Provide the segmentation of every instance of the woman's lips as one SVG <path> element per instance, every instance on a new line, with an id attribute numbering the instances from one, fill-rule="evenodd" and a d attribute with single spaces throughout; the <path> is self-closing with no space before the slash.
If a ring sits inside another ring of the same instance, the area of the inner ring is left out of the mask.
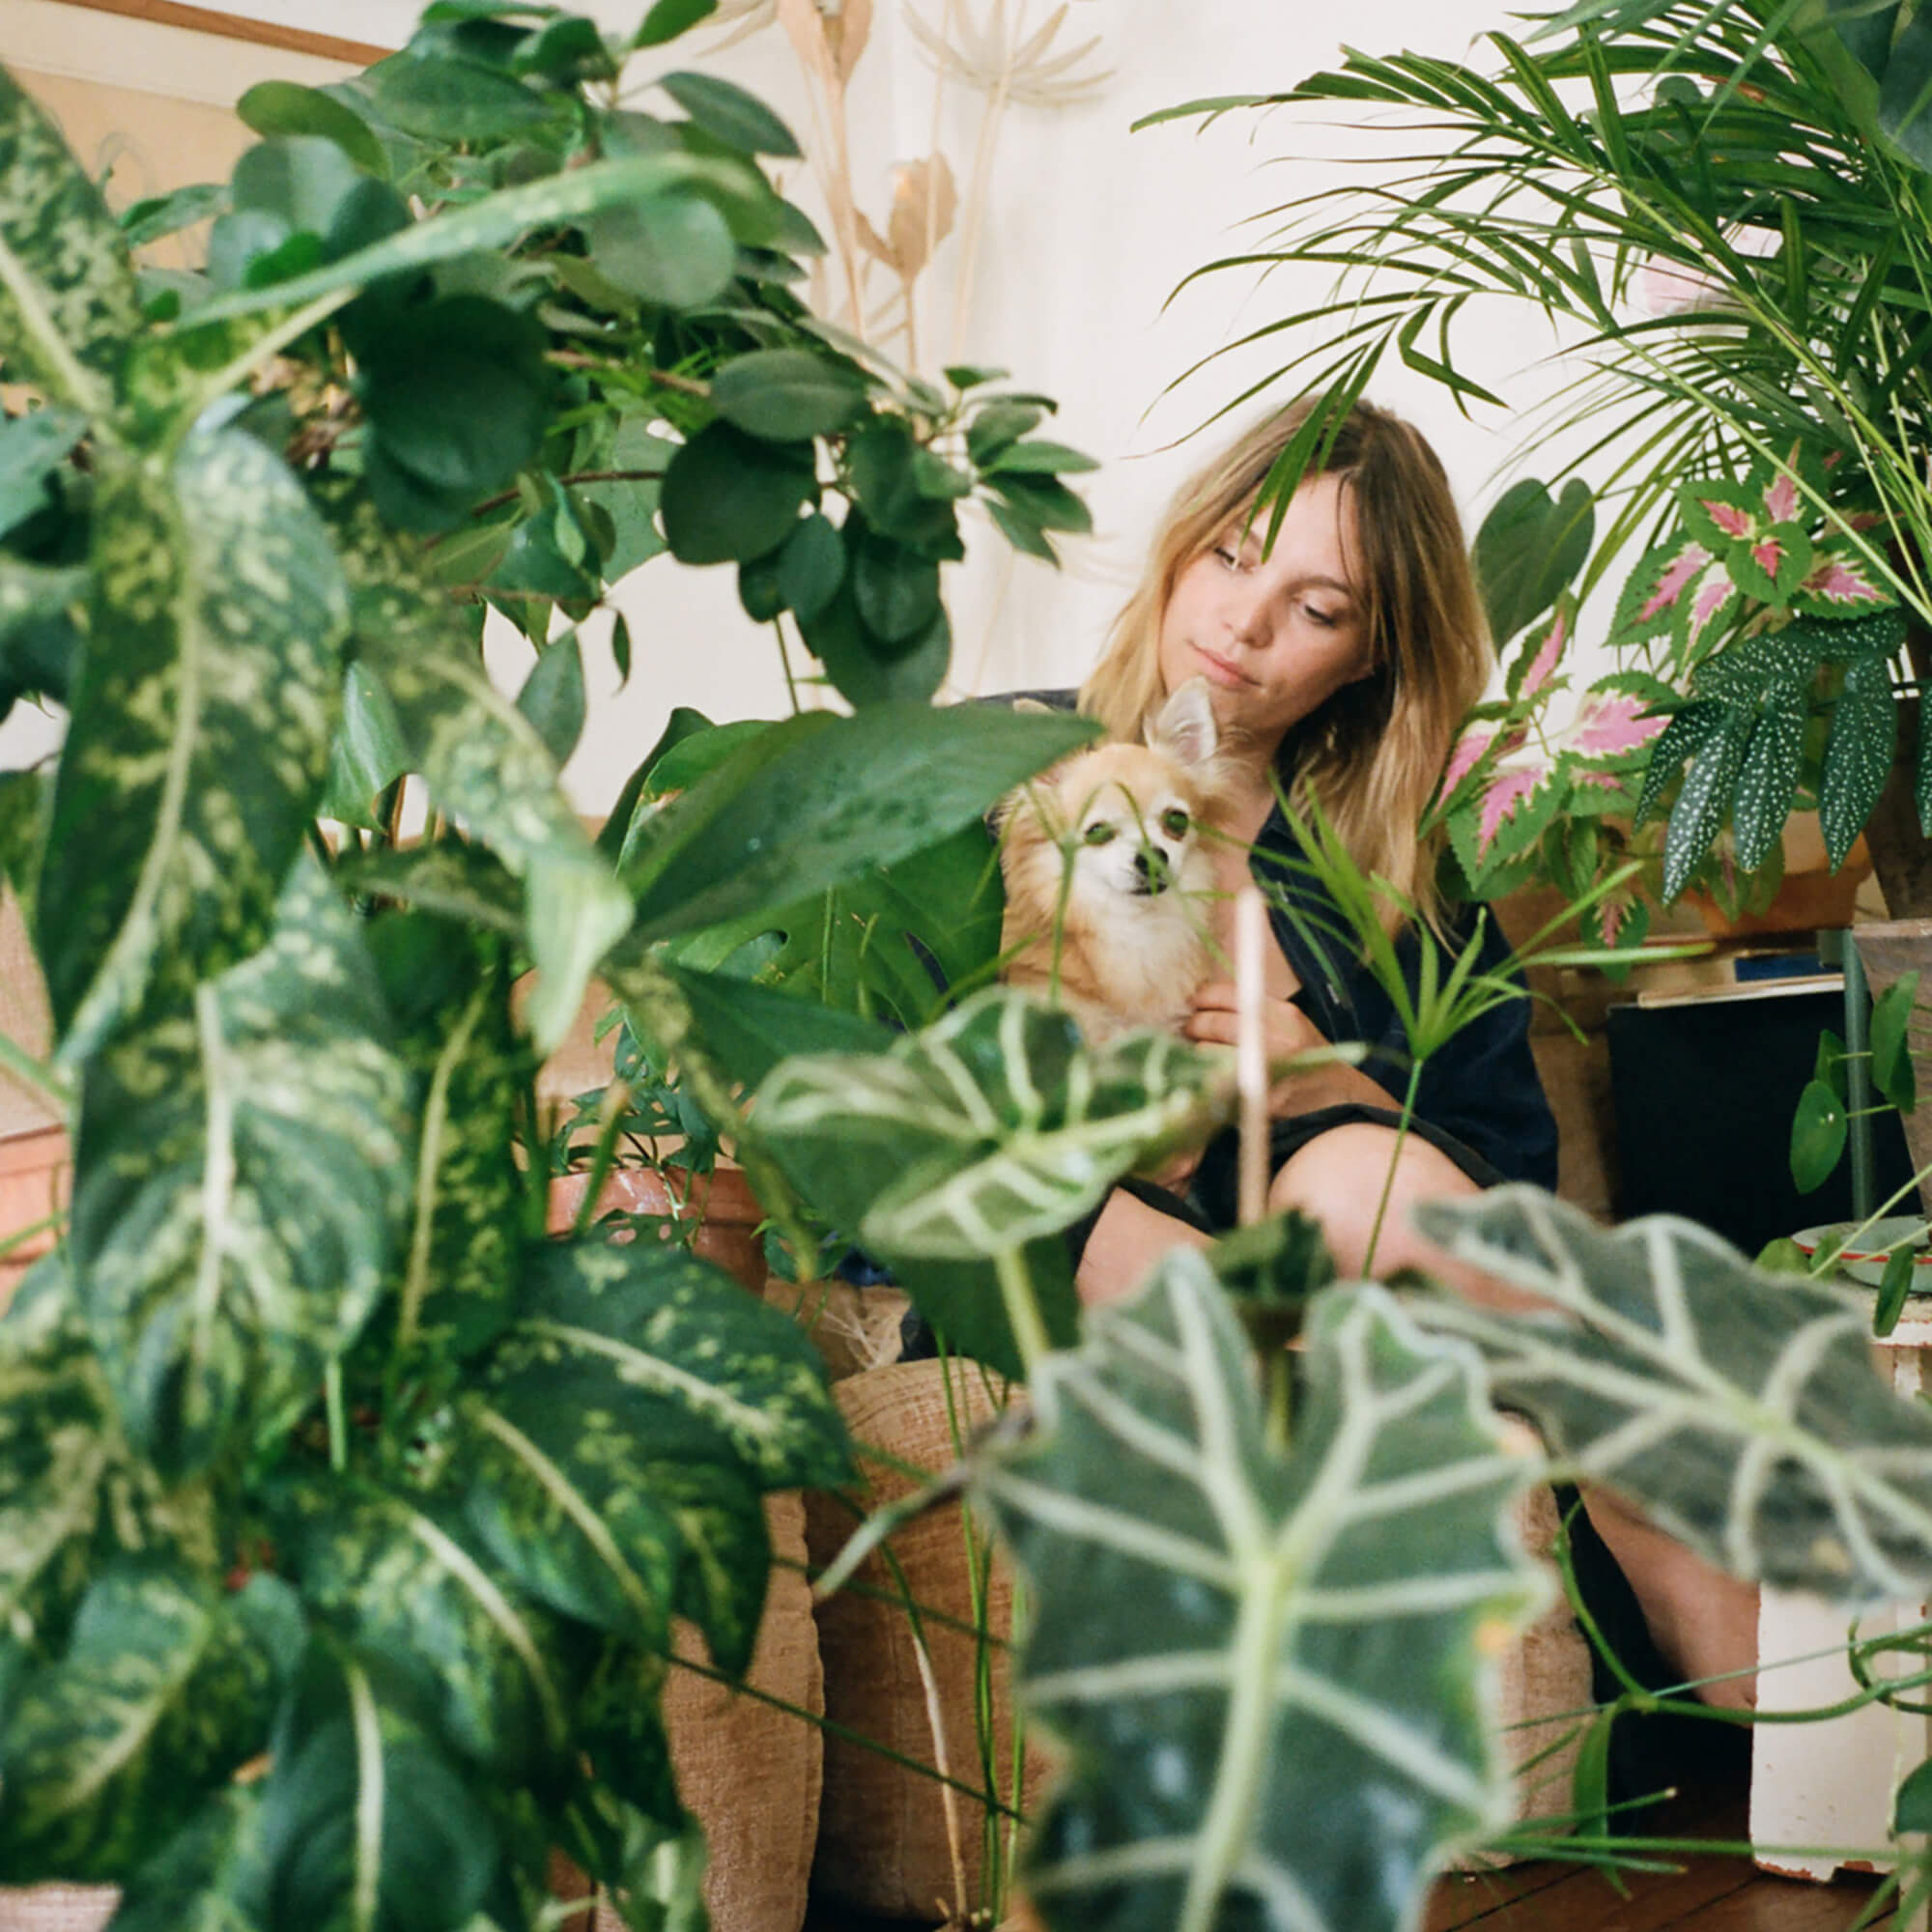
<path id="1" fill-rule="evenodd" d="M 1253 681 L 1233 663 L 1196 644 L 1193 649 L 1204 668 L 1204 673 L 1210 682 L 1231 689 L 1248 687 Z"/>

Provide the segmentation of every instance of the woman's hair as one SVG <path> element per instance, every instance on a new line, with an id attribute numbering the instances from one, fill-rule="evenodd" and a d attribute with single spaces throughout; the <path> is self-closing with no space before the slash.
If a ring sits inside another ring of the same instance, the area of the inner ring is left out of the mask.
<path id="1" fill-rule="evenodd" d="M 1307 469 L 1340 476 L 1354 505 L 1356 554 L 1374 668 L 1368 676 L 1340 690 L 1284 739 L 1277 764 L 1293 803 L 1319 805 L 1362 870 L 1388 880 L 1433 923 L 1440 911 L 1434 874 L 1439 838 L 1417 833 L 1463 716 L 1480 696 L 1492 668 L 1492 650 L 1457 512 L 1440 461 L 1419 431 L 1386 411 L 1357 401 Z M 1100 661 L 1079 694 L 1080 710 L 1100 718 L 1112 735 L 1133 739 L 1163 695 L 1158 644 L 1165 608 L 1179 572 L 1251 513 L 1264 478 L 1317 403 L 1307 397 L 1260 421 L 1181 485 L 1158 526 L 1140 583 L 1117 618 Z"/>

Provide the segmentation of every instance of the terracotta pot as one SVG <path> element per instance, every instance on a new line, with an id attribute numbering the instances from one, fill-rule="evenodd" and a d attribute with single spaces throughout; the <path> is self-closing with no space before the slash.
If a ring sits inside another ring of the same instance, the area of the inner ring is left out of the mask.
<path id="1" fill-rule="evenodd" d="M 1815 814 L 1799 814 L 1787 827 L 1785 837 L 1785 872 L 1776 895 L 1763 913 L 1727 915 L 1705 893 L 1686 892 L 1685 902 L 1695 907 L 1708 932 L 1717 937 L 1790 934 L 1849 927 L 1853 923 L 1859 888 L 1873 871 L 1873 862 L 1863 835 L 1859 836 L 1836 873 L 1830 869 Z"/>
<path id="2" fill-rule="evenodd" d="M 678 1240 L 694 1218 L 698 1224 L 691 1244 L 696 1254 L 727 1270 L 754 1293 L 763 1291 L 767 1270 L 759 1230 L 765 1217 L 741 1169 L 721 1165 L 711 1175 L 694 1177 L 681 1170 L 615 1168 L 607 1176 L 593 1220 L 613 1211 L 660 1218 L 662 1239 Z M 552 1234 L 565 1233 L 573 1226 L 587 1184 L 588 1175 L 578 1173 L 556 1178 L 550 1186 L 548 1224 Z"/>
<path id="3" fill-rule="evenodd" d="M 71 1156 L 66 1131 L 54 1124 L 0 1137 L 0 1239 L 38 1223 L 66 1208 L 71 1180 Z M 54 1230 L 48 1229 L 0 1255 L 0 1309 L 32 1263 L 54 1246 Z"/>

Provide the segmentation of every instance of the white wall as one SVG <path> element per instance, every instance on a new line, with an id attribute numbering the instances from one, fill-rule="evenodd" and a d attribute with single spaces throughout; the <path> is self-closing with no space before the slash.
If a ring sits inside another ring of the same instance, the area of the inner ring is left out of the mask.
<path id="1" fill-rule="evenodd" d="M 1302 110 L 1231 116 L 1204 130 L 1186 122 L 1130 133 L 1134 117 L 1194 97 L 1281 88 L 1339 57 L 1331 26 L 1364 48 L 1462 55 L 1477 32 L 1505 21 L 1500 0 L 1369 0 L 1347 14 L 1262 0 L 1076 0 L 1061 29 L 1059 45 L 1098 34 L 1112 77 L 1096 100 L 1054 111 L 1012 106 L 997 144 L 986 228 L 963 332 L 952 340 L 951 242 L 928 278 L 921 327 L 928 369 L 952 358 L 1008 365 L 1018 383 L 1062 400 L 1058 436 L 1104 460 L 1085 488 L 1098 526 L 1094 541 L 1068 546 L 1065 571 L 1011 557 L 984 523 L 968 530 L 970 557 L 949 582 L 960 690 L 1077 682 L 1092 658 L 1162 501 L 1207 444 L 1173 446 L 1264 366 L 1252 356 L 1212 366 L 1169 396 L 1164 388 L 1207 351 L 1324 291 L 1327 271 L 1211 277 L 1163 308 L 1178 281 L 1208 259 L 1253 243 L 1245 219 L 1329 178 L 1344 138 Z M 675 701 L 718 716 L 778 715 L 787 704 L 770 639 L 738 612 L 731 570 L 687 571 L 664 558 L 644 567 L 620 592 L 637 651 L 631 689 L 614 696 L 615 670 L 593 651 L 594 724 L 567 778 L 583 810 L 603 810 Z M 861 203 L 883 227 L 892 163 L 926 154 L 934 126 L 934 82 L 897 7 L 984 19 L 995 0 L 879 0 L 873 38 L 852 82 L 855 173 Z M 1371 394 L 1412 415 L 1438 443 L 1473 527 L 1494 470 L 1512 453 L 1510 416 L 1465 422 L 1422 380 L 1396 369 Z M 703 65 L 752 86 L 809 136 L 811 124 L 800 71 L 776 24 L 723 50 L 702 31 L 637 67 Z M 379 0 L 228 0 L 229 11 L 390 45 L 406 37 L 414 6 Z M 1550 344 L 1526 313 L 1488 335 L 1476 374 L 1526 404 L 1545 382 L 1529 370 Z M 941 145 L 965 186 L 983 98 L 950 88 L 940 105 Z M 513 685 L 529 660 L 526 645 L 493 639 L 497 674 Z M 600 0 L 587 8 L 613 29 L 640 18 L 646 0 Z M 1050 0 L 1006 0 L 1039 25 Z"/>

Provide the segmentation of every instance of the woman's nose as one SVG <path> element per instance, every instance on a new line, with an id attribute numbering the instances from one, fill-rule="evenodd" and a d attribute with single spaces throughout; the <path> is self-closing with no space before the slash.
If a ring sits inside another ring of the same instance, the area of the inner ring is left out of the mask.
<path id="1" fill-rule="evenodd" d="M 1265 644 L 1268 635 L 1265 600 L 1243 589 L 1237 589 L 1233 594 L 1225 615 L 1231 634 L 1241 642 L 1257 646 Z"/>

